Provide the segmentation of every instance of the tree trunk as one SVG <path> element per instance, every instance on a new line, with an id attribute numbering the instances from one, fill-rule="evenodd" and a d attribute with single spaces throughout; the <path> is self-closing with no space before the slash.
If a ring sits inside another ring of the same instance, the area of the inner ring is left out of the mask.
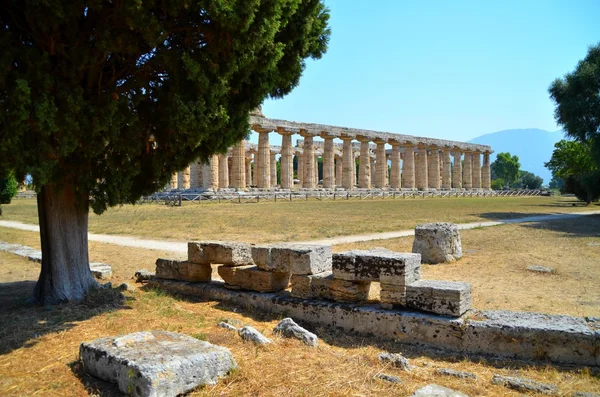
<path id="1" fill-rule="evenodd" d="M 71 301 L 81 301 L 89 289 L 98 286 L 89 269 L 88 245 L 87 230 L 88 232 L 89 195 L 77 192 L 68 181 L 59 186 L 53 185 L 43 185 L 37 198 L 42 254 L 41 274 L 34 290 L 34 300 L 39 304 L 48 305 Z"/>

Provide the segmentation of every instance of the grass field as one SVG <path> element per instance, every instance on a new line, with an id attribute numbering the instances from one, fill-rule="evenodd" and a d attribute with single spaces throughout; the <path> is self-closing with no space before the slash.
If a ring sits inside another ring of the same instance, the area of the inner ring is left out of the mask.
<path id="1" fill-rule="evenodd" d="M 530 215 L 600 209 L 598 205 L 584 207 L 576 200 L 548 197 L 511 198 L 407 199 L 351 201 L 270 202 L 247 204 L 190 203 L 179 208 L 153 204 L 124 206 L 111 209 L 101 216 L 90 214 L 89 231 L 97 233 L 131 235 L 156 239 L 191 240 L 221 239 L 254 242 L 289 241 L 300 241 L 338 236 L 410 229 L 421 223 L 440 221 L 460 223 L 515 218 Z M 3 220 L 13 220 L 29 223 L 37 223 L 36 200 L 21 199 L 3 207 Z"/>

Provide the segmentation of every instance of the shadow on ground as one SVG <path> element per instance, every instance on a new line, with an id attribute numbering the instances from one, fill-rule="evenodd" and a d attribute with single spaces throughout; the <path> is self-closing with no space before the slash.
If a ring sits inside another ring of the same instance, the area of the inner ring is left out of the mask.
<path id="1" fill-rule="evenodd" d="M 59 332 L 73 328 L 76 322 L 86 320 L 102 313 L 122 309 L 129 309 L 123 296 L 117 289 L 99 289 L 93 292 L 81 303 L 41 307 L 28 302 L 35 285 L 35 281 L 20 281 L 14 282 L 0 283 L 0 318 L 6 319 L 0 322 L 0 356 L 22 347 L 29 348 L 37 344 L 40 337 L 47 334 Z"/>
<path id="2" fill-rule="evenodd" d="M 600 237 L 600 214 L 582 215 L 569 218 L 542 221 L 524 222 L 518 224 L 525 228 L 548 230 L 563 233 L 571 237 Z M 495 212 L 491 212 L 477 215 L 483 218 L 495 221 L 539 216 L 546 216 L 549 214 L 533 213 Z"/>

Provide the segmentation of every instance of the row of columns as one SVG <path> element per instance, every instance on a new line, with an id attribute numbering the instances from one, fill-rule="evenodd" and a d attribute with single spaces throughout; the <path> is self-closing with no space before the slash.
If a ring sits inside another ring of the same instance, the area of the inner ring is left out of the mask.
<path id="1" fill-rule="evenodd" d="M 353 189 L 357 183 L 359 188 L 423 189 L 491 189 L 489 152 L 483 153 L 483 165 L 479 152 L 464 151 L 449 148 L 423 145 L 391 143 L 391 156 L 386 155 L 386 140 L 376 140 L 374 162 L 371 155 L 371 140 L 359 136 L 360 148 L 358 164 L 358 182 L 356 172 L 356 159 L 352 142 L 354 138 L 342 137 L 343 142 L 341 156 L 335 153 L 334 137 L 324 135 L 323 148 L 323 188 L 342 187 L 346 189 Z M 195 164 L 195 168 L 201 167 L 202 171 L 193 172 L 191 167 L 172 177 L 171 187 L 189 188 L 202 187 L 213 189 L 229 187 L 241 189 L 252 186 L 264 189 L 275 188 L 277 184 L 276 152 L 271 151 L 267 131 L 259 131 L 259 142 L 254 158 L 254 166 L 246 148 L 245 141 L 241 141 L 232 148 L 230 158 L 226 155 L 213 155 L 207 165 Z M 314 134 L 301 134 L 304 138 L 302 153 L 297 154 L 298 177 L 301 187 L 311 189 L 318 187 L 318 157 L 315 150 Z M 282 136 L 280 186 L 283 190 L 294 188 L 292 133 L 280 132 Z M 388 179 L 388 160 L 390 170 Z"/>

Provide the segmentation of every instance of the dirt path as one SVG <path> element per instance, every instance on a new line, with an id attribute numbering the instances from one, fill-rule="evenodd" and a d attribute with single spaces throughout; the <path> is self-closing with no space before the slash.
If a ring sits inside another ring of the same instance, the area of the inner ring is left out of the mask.
<path id="1" fill-rule="evenodd" d="M 173 242 L 157 240 L 143 239 L 131 236 L 99 234 L 89 233 L 87 238 L 92 241 L 123 246 L 165 251 L 169 251 L 179 253 L 187 253 L 187 242 Z M 568 219 L 584 216 L 600 214 L 600 211 L 587 211 L 565 214 L 553 214 L 485 222 L 478 222 L 459 224 L 459 229 L 463 230 L 507 224 L 553 220 Z M 402 230 L 397 231 L 346 236 L 341 236 L 325 239 L 296 242 L 300 244 L 329 244 L 333 245 L 376 240 L 390 239 L 410 236 L 414 235 L 414 230 Z M 0 227 L 10 228 L 28 231 L 39 232 L 39 228 L 37 225 L 29 224 L 13 221 L 0 221 Z"/>

